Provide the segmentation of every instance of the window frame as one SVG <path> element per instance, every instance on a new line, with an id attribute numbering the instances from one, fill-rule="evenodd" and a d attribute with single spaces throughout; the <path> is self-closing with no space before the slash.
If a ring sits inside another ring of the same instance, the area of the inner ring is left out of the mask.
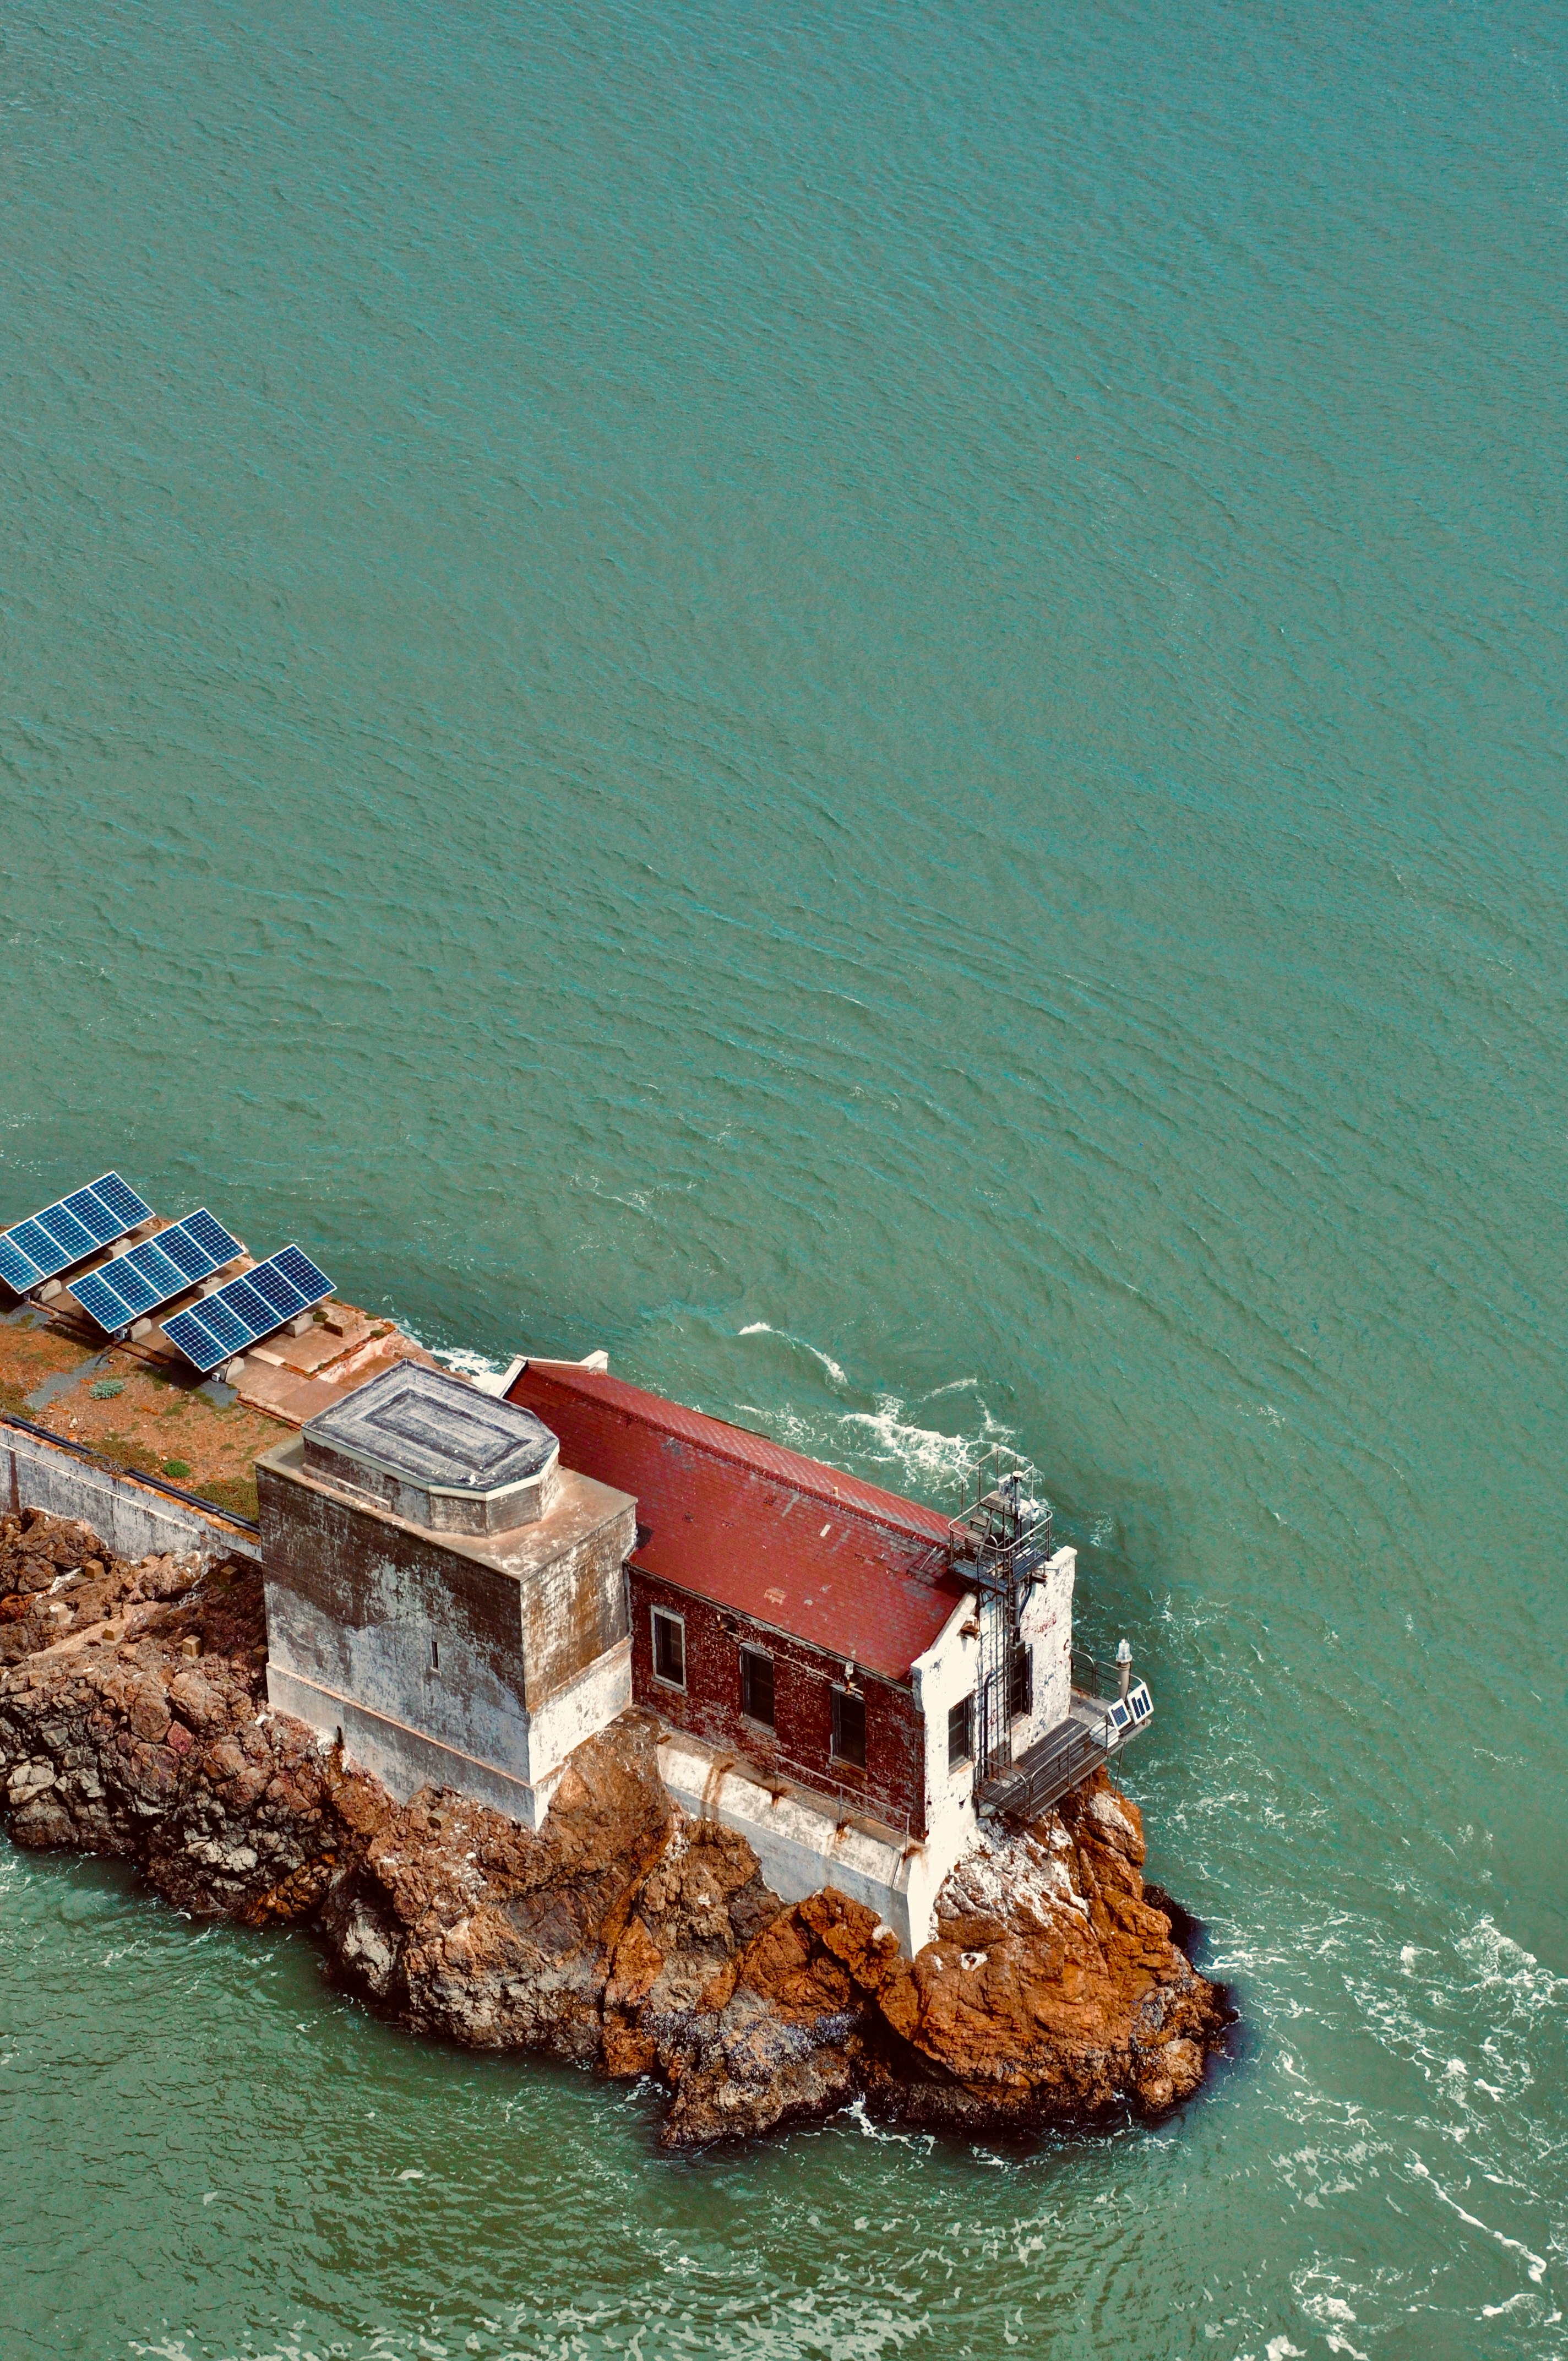
<path id="1" fill-rule="evenodd" d="M 839 1684 L 834 1684 L 831 1690 L 832 1708 L 829 1739 L 829 1763 L 864 1771 L 866 1767 L 868 1716 L 864 1693 L 850 1689 Z M 858 1755 L 841 1750 L 840 1741 L 843 1735 L 843 1709 L 846 1705 L 858 1708 L 860 1751 Z"/>
<path id="2" fill-rule="evenodd" d="M 771 1652 L 751 1643 L 741 1643 L 739 1650 L 740 1663 L 740 1710 L 743 1718 L 756 1726 L 777 1732 L 776 1660 Z M 748 1670 L 749 1664 L 766 1665 L 770 1711 L 765 1717 L 754 1711 L 751 1701 L 751 1686 Z"/>
<path id="3" fill-rule="evenodd" d="M 683 1613 L 656 1604 L 650 1604 L 650 1624 L 653 1679 L 684 1694 L 687 1690 L 685 1633 L 685 1619 Z M 678 1636 L 680 1675 L 678 1679 L 660 1668 L 660 1622 L 672 1626 Z"/>
<path id="4" fill-rule="evenodd" d="M 974 1760 L 974 1717 L 975 1693 L 971 1690 L 966 1697 L 949 1706 L 948 1712 L 948 1769 L 949 1776 L 972 1766 Z M 960 1715 L 964 1751 L 957 1755 L 954 1752 L 955 1718 Z"/>

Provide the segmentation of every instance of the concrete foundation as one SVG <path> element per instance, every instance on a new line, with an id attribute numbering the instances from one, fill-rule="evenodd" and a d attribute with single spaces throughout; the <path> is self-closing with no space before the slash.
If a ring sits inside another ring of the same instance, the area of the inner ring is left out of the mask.
<path id="1" fill-rule="evenodd" d="M 758 1857 L 766 1883 L 786 1903 L 799 1901 L 830 1885 L 872 1910 L 894 1932 L 905 1953 L 911 1957 L 934 1936 L 936 1895 L 953 1861 L 936 1859 L 925 1844 L 858 1816 L 841 1825 L 836 1803 L 793 1785 L 776 1792 L 751 1769 L 681 1731 L 670 1730 L 660 1741 L 659 1760 L 663 1780 L 674 1800 L 692 1817 L 713 1818 L 744 1837 Z"/>
<path id="2" fill-rule="evenodd" d="M 269 1661 L 269 1705 L 314 1728 L 325 1740 L 341 1741 L 345 1759 L 377 1777 L 399 1802 L 407 1802 L 422 1785 L 446 1786 L 501 1811 L 532 1830 L 542 1825 L 571 1751 L 630 1704 L 630 1648 L 622 1646 L 551 1704 L 563 1726 L 547 1744 L 532 1746 L 530 1754 L 555 1756 L 551 1768 L 532 1781 L 494 1762 L 482 1760 Z M 561 1743 L 567 1730 L 580 1727 L 581 1734 Z"/>

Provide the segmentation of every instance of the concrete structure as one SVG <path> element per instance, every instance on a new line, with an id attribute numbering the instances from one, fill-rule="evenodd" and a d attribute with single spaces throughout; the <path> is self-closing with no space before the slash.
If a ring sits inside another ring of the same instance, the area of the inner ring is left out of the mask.
<path id="1" fill-rule="evenodd" d="M 713 1815 L 748 1838 L 771 1887 L 788 1902 L 831 1884 L 871 1905 L 913 1953 L 932 1937 L 938 1894 L 1009 1779 L 1062 1776 L 1056 1794 L 1085 1774 L 1107 1747 L 1070 1689 L 1074 1552 L 1051 1546 L 1049 1511 L 1006 1473 L 955 1520 L 616 1378 L 596 1364 L 531 1361 L 511 1369 L 504 1397 L 411 1363 L 385 1371 L 258 1460 L 272 1703 L 334 1738 L 402 1799 L 425 1783 L 455 1786 L 537 1828 L 570 1752 L 634 1700 L 660 1716 L 664 1784 L 688 1813 Z"/>
<path id="2" fill-rule="evenodd" d="M 405 1363 L 385 1371 L 257 1461 L 267 1606 L 269 1702 L 334 1738 L 403 1801 L 425 1783 L 455 1786 L 535 1828 L 542 1823 L 568 1754 L 631 1702 L 624 1562 L 634 1543 L 635 1502 L 620 1490 L 561 1466 L 555 1438 L 529 1411 L 489 1398 L 445 1372 Z"/>
<path id="3" fill-rule="evenodd" d="M 228 1521 L 215 1508 L 208 1514 L 166 1496 L 131 1475 L 82 1457 L 64 1445 L 11 1425 L 0 1423 L 0 1497 L 14 1514 L 27 1507 L 38 1507 L 57 1517 L 83 1521 L 116 1555 L 134 1561 L 151 1554 L 199 1553 L 207 1559 L 259 1554 L 260 1545 L 255 1535 Z"/>
<path id="4" fill-rule="evenodd" d="M 666 1784 L 686 1810 L 710 1813 L 748 1838 L 773 1888 L 789 1901 L 831 1883 L 873 1907 L 911 1951 L 930 1938 L 937 1891 L 975 1837 L 979 1754 L 1015 1760 L 1069 1716 L 1073 1551 L 1055 1550 L 1031 1565 L 1014 1633 L 1003 1599 L 966 1569 L 964 1536 L 941 1514 L 582 1365 L 532 1360 L 514 1375 L 507 1399 L 535 1412 L 559 1439 L 565 1462 L 636 1496 L 639 1524 L 628 1576 L 634 1694 L 671 1728 L 661 1755 Z"/>

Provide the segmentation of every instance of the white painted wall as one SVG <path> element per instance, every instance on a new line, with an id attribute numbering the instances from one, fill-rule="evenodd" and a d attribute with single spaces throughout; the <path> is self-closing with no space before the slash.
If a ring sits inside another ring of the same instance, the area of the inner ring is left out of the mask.
<path id="1" fill-rule="evenodd" d="M 978 1826 L 974 1807 L 972 1763 L 949 1771 L 948 1758 L 948 1716 L 951 1707 L 977 1691 L 980 1661 L 979 1607 L 975 1594 L 965 1593 L 934 1643 L 912 1666 L 912 1688 L 925 1724 L 926 1833 L 922 1871 L 917 1883 L 928 1898 L 921 1925 L 911 1927 L 916 1949 L 932 1938 L 935 1896 L 949 1871 L 972 1845 Z"/>
<path id="2" fill-rule="evenodd" d="M 935 1898 L 950 1870 L 971 1849 L 977 1835 L 972 1763 L 949 1771 L 948 1760 L 948 1710 L 967 1697 L 978 1697 L 981 1620 L 1002 1616 L 1001 1603 L 966 1593 L 932 1645 L 912 1668 L 913 1689 L 925 1723 L 927 1822 L 924 1862 L 910 1882 L 912 1936 L 917 1946 L 932 1938 Z M 1033 1710 L 1014 1721 L 1012 1731 L 1014 1757 L 1068 1718 L 1070 1701 L 1070 1663 L 1076 1552 L 1064 1546 L 1047 1561 L 1020 1609 L 1020 1632 L 1033 1657 Z"/>
<path id="3" fill-rule="evenodd" d="M 1020 1617 L 1021 1637 L 1032 1652 L 1034 1708 L 1029 1719 L 1014 1723 L 1014 1757 L 1069 1718 L 1069 1713 L 1073 1604 L 1077 1551 L 1064 1545 L 1048 1560 L 1023 1605 Z"/>

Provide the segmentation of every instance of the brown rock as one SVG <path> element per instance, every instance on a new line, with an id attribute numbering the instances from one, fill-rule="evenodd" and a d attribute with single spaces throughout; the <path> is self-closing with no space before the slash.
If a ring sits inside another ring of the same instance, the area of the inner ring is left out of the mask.
<path id="1" fill-rule="evenodd" d="M 543 2049 L 625 2075 L 659 2074 L 674 2092 L 663 2139 L 690 2147 L 816 2116 L 866 2093 L 890 2116 L 973 2130 L 1134 2110 L 1157 2114 L 1196 2090 L 1223 2020 L 1220 1994 L 1188 1965 L 1143 1883 L 1144 1838 L 1137 1810 L 1100 1775 L 1026 1835 L 990 1831 L 941 1894 L 938 1939 L 910 1962 L 868 1909 L 829 1888 L 784 1909 L 741 1838 L 676 1812 L 660 1781 L 652 1717 L 632 1712 L 576 1753 L 537 1835 L 460 1796 L 425 1790 L 404 1806 L 286 1717 L 258 1718 L 263 1650 L 260 1583 L 253 1565 L 116 1561 L 84 1531 L 37 1514 L 0 1522 L 0 1587 L 19 1611 L 0 1626 L 0 1773 L 19 1844 L 84 1846 L 133 1858 L 177 1907 L 258 1926 L 313 1922 L 337 1973 L 406 2025 L 479 2048 Z M 125 1646 L 45 1649 L 61 1634 L 34 1602 L 67 1565 L 93 1571 L 77 1619 L 138 1598 Z M 193 1634 L 203 1647 L 199 1667 L 182 1651 Z"/>

